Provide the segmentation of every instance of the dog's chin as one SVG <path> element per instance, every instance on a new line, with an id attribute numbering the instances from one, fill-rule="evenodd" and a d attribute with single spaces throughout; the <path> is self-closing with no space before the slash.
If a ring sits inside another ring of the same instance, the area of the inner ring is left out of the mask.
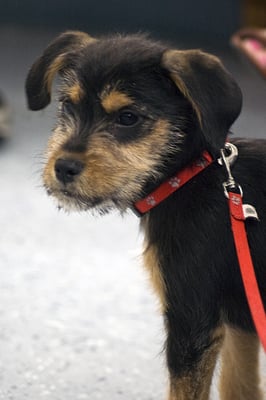
<path id="1" fill-rule="evenodd" d="M 68 213 L 73 212 L 86 212 L 90 211 L 94 214 L 96 213 L 102 215 L 118 209 L 123 214 L 126 208 L 119 201 L 111 200 L 106 201 L 101 198 L 92 198 L 71 193 L 66 190 L 52 190 L 46 187 L 47 194 L 53 198 L 56 204 L 57 208 L 64 211 Z"/>

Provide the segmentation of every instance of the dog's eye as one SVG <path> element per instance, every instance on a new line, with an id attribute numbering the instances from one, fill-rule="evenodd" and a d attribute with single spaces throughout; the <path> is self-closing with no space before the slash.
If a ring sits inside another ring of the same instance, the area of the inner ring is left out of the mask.
<path id="1" fill-rule="evenodd" d="M 139 116 L 134 113 L 130 111 L 125 110 L 125 111 L 120 112 L 118 116 L 117 115 L 116 123 L 122 126 L 131 126 L 136 125 L 139 120 Z"/>
<path id="2" fill-rule="evenodd" d="M 73 114 L 73 110 L 74 106 L 72 102 L 68 99 L 66 99 L 61 101 L 61 111 L 65 114 Z"/>

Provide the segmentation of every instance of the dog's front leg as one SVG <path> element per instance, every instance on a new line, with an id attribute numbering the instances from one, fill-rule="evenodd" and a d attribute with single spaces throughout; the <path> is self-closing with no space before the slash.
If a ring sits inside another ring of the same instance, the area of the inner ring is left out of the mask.
<path id="1" fill-rule="evenodd" d="M 167 347 L 167 354 L 170 377 L 170 387 L 168 400 L 208 400 L 213 373 L 219 351 L 223 342 L 224 332 L 224 328 L 215 328 L 210 334 L 200 338 L 201 345 L 195 344 L 199 338 L 194 338 L 196 342 L 192 342 L 191 338 L 184 338 L 184 342 L 177 342 L 178 337 L 172 337 L 171 331 L 168 336 Z"/>

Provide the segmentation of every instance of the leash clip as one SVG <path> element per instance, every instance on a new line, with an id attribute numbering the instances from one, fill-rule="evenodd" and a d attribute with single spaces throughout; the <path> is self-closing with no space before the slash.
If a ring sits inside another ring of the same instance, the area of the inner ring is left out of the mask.
<path id="1" fill-rule="evenodd" d="M 225 145 L 224 149 L 221 149 L 221 156 L 218 160 L 218 163 L 221 165 L 228 164 L 228 166 L 231 166 L 236 160 L 238 156 L 238 148 L 234 145 L 232 143 L 226 142 Z"/>
<path id="2" fill-rule="evenodd" d="M 238 156 L 238 150 L 236 146 L 231 143 L 226 142 L 224 149 L 221 149 L 221 156 L 218 160 L 219 165 L 224 165 L 226 169 L 228 177 L 227 181 L 223 183 L 224 193 L 227 198 L 229 198 L 228 190 L 229 191 L 234 191 L 239 192 L 239 193 L 243 198 L 243 192 L 241 186 L 237 184 L 232 174 L 231 170 L 231 166 L 236 160 Z"/>
<path id="3" fill-rule="evenodd" d="M 242 202 L 243 192 L 242 188 L 235 180 L 232 174 L 231 170 L 231 166 L 236 160 L 238 156 L 238 150 L 236 146 L 231 143 L 226 143 L 224 149 L 221 149 L 221 156 L 218 160 L 218 163 L 225 166 L 228 176 L 228 180 L 223 183 L 223 187 L 225 196 L 232 202 L 232 198 L 230 198 L 229 193 L 236 193 L 239 195 L 238 200 L 238 205 L 235 201 L 235 205 L 242 208 L 242 213 L 244 221 L 249 218 L 259 221 L 259 218 L 255 207 L 249 204 L 243 204 Z"/>

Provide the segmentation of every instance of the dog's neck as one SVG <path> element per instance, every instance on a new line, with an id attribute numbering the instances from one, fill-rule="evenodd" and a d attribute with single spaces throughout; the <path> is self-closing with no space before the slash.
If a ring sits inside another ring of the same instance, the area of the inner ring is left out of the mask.
<path id="1" fill-rule="evenodd" d="M 155 207 L 177 190 L 183 186 L 188 182 L 195 176 L 201 172 L 209 166 L 213 161 L 212 157 L 207 151 L 203 152 L 201 157 L 181 170 L 158 186 L 158 187 L 142 199 L 135 202 L 132 209 L 135 214 L 140 217 L 142 216 Z"/>

